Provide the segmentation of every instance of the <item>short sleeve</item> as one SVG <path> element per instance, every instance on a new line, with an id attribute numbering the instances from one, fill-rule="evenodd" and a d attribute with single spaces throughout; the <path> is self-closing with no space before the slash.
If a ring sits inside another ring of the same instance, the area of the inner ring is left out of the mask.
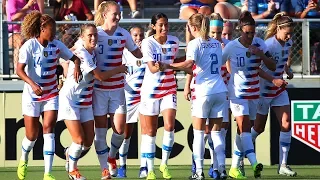
<path id="1" fill-rule="evenodd" d="M 59 56 L 60 57 L 66 60 L 68 60 L 72 58 L 73 56 L 73 55 L 72 51 L 67 48 L 65 44 L 64 44 L 60 41 L 56 40 L 57 44 L 58 47 L 60 51 Z"/>
<path id="2" fill-rule="evenodd" d="M 90 55 L 87 51 L 86 53 L 83 49 L 80 54 L 81 57 L 83 57 L 82 61 L 81 64 L 82 62 L 82 67 L 84 71 L 84 72 L 89 73 L 98 67 L 96 66 L 95 61 L 95 55 Z"/>
<path id="3" fill-rule="evenodd" d="M 255 0 L 248 0 L 248 11 L 252 13 L 258 14 L 258 12 L 257 1 Z"/>
<path id="4" fill-rule="evenodd" d="M 230 42 L 223 48 L 222 53 L 222 65 L 225 64 L 230 57 L 230 53 L 232 49 L 232 46 L 233 42 Z"/>
<path id="5" fill-rule="evenodd" d="M 126 37 L 126 42 L 125 47 L 131 52 L 137 49 L 138 48 L 134 42 L 131 36 L 128 31 L 124 30 L 124 34 Z"/>
<path id="6" fill-rule="evenodd" d="M 144 62 L 155 61 L 153 57 L 153 48 L 149 40 L 147 39 L 146 39 L 142 41 L 141 50 L 142 48 L 143 60 Z"/>
<path id="7" fill-rule="evenodd" d="M 196 45 L 195 40 L 193 40 L 189 42 L 187 46 L 186 59 L 187 60 L 191 60 L 195 61 L 199 58 L 197 58 L 198 48 Z"/>
<path id="8" fill-rule="evenodd" d="M 30 47 L 30 43 L 27 41 L 19 50 L 19 60 L 18 62 L 23 64 L 27 64 L 29 59 L 33 58 L 32 57 L 31 52 L 30 53 L 31 49 L 28 47 Z"/>
<path id="9" fill-rule="evenodd" d="M 265 54 L 268 50 L 268 48 L 265 42 L 261 39 L 259 43 L 260 45 L 259 49 L 263 51 Z"/>

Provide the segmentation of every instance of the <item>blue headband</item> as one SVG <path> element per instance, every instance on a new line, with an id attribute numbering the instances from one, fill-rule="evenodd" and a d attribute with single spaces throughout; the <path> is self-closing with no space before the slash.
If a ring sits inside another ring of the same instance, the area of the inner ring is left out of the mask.
<path id="1" fill-rule="evenodd" d="M 210 20 L 210 28 L 212 26 L 223 27 L 223 21 L 219 20 Z"/>

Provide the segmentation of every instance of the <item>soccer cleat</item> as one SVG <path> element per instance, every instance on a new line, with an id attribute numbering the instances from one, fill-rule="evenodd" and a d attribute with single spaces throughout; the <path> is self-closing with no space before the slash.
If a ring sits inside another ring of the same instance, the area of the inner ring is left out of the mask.
<path id="1" fill-rule="evenodd" d="M 171 179 L 172 177 L 170 173 L 166 164 L 164 164 L 160 165 L 160 169 L 159 167 L 161 173 L 162 173 L 164 179 Z"/>
<path id="2" fill-rule="evenodd" d="M 281 175 L 292 176 L 293 177 L 297 176 L 297 173 L 291 169 L 289 165 L 284 165 L 286 166 L 280 166 L 279 172 L 277 172 Z"/>
<path id="3" fill-rule="evenodd" d="M 69 174 L 68 175 L 70 180 L 85 180 L 87 179 L 80 174 L 78 169 L 73 170 L 75 171 L 69 172 Z"/>
<path id="4" fill-rule="evenodd" d="M 66 162 L 65 166 L 66 172 L 69 172 L 69 157 L 68 150 L 69 152 L 69 147 L 67 147 L 64 149 L 64 153 L 66 158 Z"/>
<path id="5" fill-rule="evenodd" d="M 254 177 L 257 178 L 261 178 L 261 172 L 263 169 L 263 165 L 260 163 L 255 163 L 253 166 L 254 173 Z"/>
<path id="6" fill-rule="evenodd" d="M 220 179 L 220 172 L 219 174 L 218 170 L 214 170 L 213 167 L 213 163 L 210 167 L 209 171 L 208 172 L 209 177 L 213 178 L 214 179 Z"/>
<path id="7" fill-rule="evenodd" d="M 243 176 L 245 176 L 245 173 L 244 162 L 242 158 L 240 161 L 239 169 Z"/>
<path id="8" fill-rule="evenodd" d="M 56 179 L 52 174 L 48 173 L 47 173 L 43 175 L 45 176 L 44 177 L 43 180 L 56 180 Z"/>
<path id="9" fill-rule="evenodd" d="M 155 180 L 156 179 L 156 175 L 154 171 L 149 171 L 147 176 L 146 180 Z"/>
<path id="10" fill-rule="evenodd" d="M 118 173 L 117 177 L 122 178 L 128 177 L 126 175 L 126 165 L 122 165 L 124 166 L 120 166 L 118 169 Z"/>
<path id="11" fill-rule="evenodd" d="M 226 170 L 223 170 L 220 174 L 220 178 L 218 179 L 223 180 L 227 179 L 228 176 L 227 175 Z"/>
<path id="12" fill-rule="evenodd" d="M 147 167 L 140 167 L 139 176 L 139 178 L 146 178 L 148 174 L 148 170 Z"/>
<path id="13" fill-rule="evenodd" d="M 116 177 L 117 175 L 117 169 L 116 158 L 112 158 L 108 157 L 109 171 L 111 175 L 111 176 Z"/>
<path id="14" fill-rule="evenodd" d="M 196 165 L 194 160 L 192 158 L 192 165 L 191 172 L 194 173 L 196 172 Z"/>
<path id="15" fill-rule="evenodd" d="M 199 175 L 196 173 L 195 173 L 189 177 L 189 180 L 204 180 L 205 178 L 203 173 L 200 175 Z"/>
<path id="16" fill-rule="evenodd" d="M 101 180 L 111 179 L 111 177 L 110 173 L 108 169 L 104 169 L 102 172 L 102 175 Z"/>
<path id="17" fill-rule="evenodd" d="M 238 168 L 230 168 L 229 172 L 229 176 L 232 178 L 237 179 L 248 179 L 246 177 L 242 175 L 242 174 Z"/>
<path id="18" fill-rule="evenodd" d="M 26 161 L 21 161 L 21 159 L 18 165 L 17 173 L 19 180 L 23 180 L 25 179 L 27 174 L 27 170 L 28 162 Z"/>

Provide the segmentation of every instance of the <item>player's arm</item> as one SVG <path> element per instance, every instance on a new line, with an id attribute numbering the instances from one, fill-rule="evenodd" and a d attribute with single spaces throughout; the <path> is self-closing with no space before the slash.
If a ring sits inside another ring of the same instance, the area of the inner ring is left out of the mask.
<path id="1" fill-rule="evenodd" d="M 281 79 L 277 79 L 275 78 L 271 75 L 267 73 L 260 68 L 259 68 L 258 72 L 260 77 L 268 81 L 273 83 L 275 86 L 280 87 L 284 87 L 288 84 L 285 80 Z"/>
<path id="2" fill-rule="evenodd" d="M 117 74 L 122 73 L 126 73 L 127 71 L 127 67 L 124 65 L 122 65 L 120 66 L 108 71 L 102 71 L 98 68 L 96 68 L 93 70 L 91 72 L 97 80 L 102 81 L 106 80 Z"/>
<path id="3" fill-rule="evenodd" d="M 189 74 L 186 75 L 186 80 L 184 90 L 184 96 L 186 100 L 190 101 L 191 91 L 190 86 L 192 79 L 193 75 Z"/>
<path id="4" fill-rule="evenodd" d="M 275 61 L 272 57 L 270 53 L 267 51 L 267 52 L 263 54 L 262 53 L 260 57 L 261 59 L 269 70 L 274 71 L 276 70 L 276 65 Z"/>
<path id="5" fill-rule="evenodd" d="M 141 59 L 143 56 L 141 51 L 140 48 L 137 47 L 134 51 L 131 51 L 131 52 L 136 58 Z"/>

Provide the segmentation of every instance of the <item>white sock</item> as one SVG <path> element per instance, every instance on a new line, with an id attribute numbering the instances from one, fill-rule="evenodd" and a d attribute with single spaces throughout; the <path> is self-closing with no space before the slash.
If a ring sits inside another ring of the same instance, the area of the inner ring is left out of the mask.
<path id="1" fill-rule="evenodd" d="M 225 154 L 224 145 L 221 135 L 220 131 L 211 131 L 211 135 L 214 146 L 214 151 L 216 155 L 219 167 L 224 166 L 225 166 Z"/>
<path id="2" fill-rule="evenodd" d="M 169 131 L 164 130 L 163 138 L 162 153 L 162 160 L 161 164 L 168 164 L 168 160 L 170 156 L 174 142 L 174 131 L 169 132 Z"/>
<path id="3" fill-rule="evenodd" d="M 281 162 L 281 165 L 287 165 L 287 163 L 288 153 L 290 149 L 291 139 L 291 131 L 287 132 L 280 132 L 279 143 L 279 155 L 280 159 L 279 160 L 279 165 Z"/>
<path id="4" fill-rule="evenodd" d="M 147 160 L 148 171 L 152 171 L 154 170 L 154 166 L 155 150 L 155 143 L 156 137 L 152 137 L 147 135 L 145 135 L 144 141 L 146 141 L 142 144 L 144 144 L 145 154 L 143 155 Z"/>
<path id="5" fill-rule="evenodd" d="M 127 156 L 128 154 L 128 150 L 130 145 L 130 141 L 131 137 L 127 139 L 124 139 L 121 146 L 119 150 L 119 156 L 120 166 L 122 166 L 126 165 Z"/>
<path id="6" fill-rule="evenodd" d="M 145 141 L 145 137 L 148 135 L 142 134 L 141 137 L 141 143 L 140 147 L 141 155 L 140 167 L 147 167 L 147 159 L 145 155 L 146 151 L 145 153 L 145 147 L 143 143 L 147 142 Z"/>
<path id="7" fill-rule="evenodd" d="M 43 151 L 45 167 L 45 173 L 50 173 L 52 169 L 53 160 L 55 152 L 55 134 L 53 133 L 49 133 L 47 134 L 43 134 L 44 142 L 43 147 Z"/>
<path id="8" fill-rule="evenodd" d="M 196 166 L 196 173 L 199 175 L 201 175 L 203 171 L 204 155 L 205 146 L 204 141 L 204 132 L 203 130 L 199 130 L 193 129 L 194 134 L 193 145 L 193 155 Z"/>
<path id="9" fill-rule="evenodd" d="M 29 139 L 26 137 L 25 136 L 22 142 L 22 154 L 20 160 L 23 161 L 28 161 L 28 156 L 33 147 L 34 147 L 36 140 L 34 141 L 27 140 Z"/>
<path id="10" fill-rule="evenodd" d="M 226 142 L 225 138 L 226 140 L 226 135 L 228 131 L 228 129 L 223 128 L 222 127 L 220 131 L 222 139 L 224 143 L 224 145 L 226 145 L 225 141 Z"/>
<path id="11" fill-rule="evenodd" d="M 72 143 L 70 147 L 69 148 L 69 152 L 68 150 L 69 156 L 69 172 L 71 172 L 75 170 L 76 168 L 77 170 L 77 164 L 78 160 L 81 155 L 82 150 L 83 146 L 81 144 L 77 144 L 73 142 Z"/>
<path id="12" fill-rule="evenodd" d="M 241 142 L 244 152 L 246 156 L 250 162 L 251 165 L 253 165 L 257 162 L 256 155 L 254 151 L 254 147 L 253 145 L 251 133 L 247 132 L 243 132 L 242 134 L 241 132 L 240 139 L 241 137 Z"/>
<path id="13" fill-rule="evenodd" d="M 98 158 L 100 164 L 101 170 L 106 169 L 108 169 L 108 165 L 107 161 L 108 157 L 108 149 L 106 140 L 107 132 L 107 128 L 95 128 L 95 134 L 94 143 L 96 151 Z"/>
<path id="14" fill-rule="evenodd" d="M 208 135 L 208 141 L 209 149 L 211 160 L 211 165 L 213 165 L 213 169 L 218 168 L 218 164 L 216 158 L 216 156 L 214 152 L 214 146 L 213 141 L 211 136 L 211 132 L 209 137 Z"/>
<path id="15" fill-rule="evenodd" d="M 109 153 L 109 157 L 112 158 L 116 158 L 116 155 L 124 139 L 124 134 L 118 134 L 114 132 L 113 132 L 111 140 L 111 144 Z"/>
<path id="16" fill-rule="evenodd" d="M 240 161 L 243 157 L 243 151 L 240 135 L 238 134 L 236 134 L 236 137 L 234 143 L 234 152 L 232 158 L 232 162 L 231 167 L 234 168 L 238 168 L 240 163 Z"/>
<path id="17" fill-rule="evenodd" d="M 259 133 L 255 131 L 253 127 L 251 127 L 251 129 L 252 141 L 255 142 L 257 137 L 258 137 Z"/>

